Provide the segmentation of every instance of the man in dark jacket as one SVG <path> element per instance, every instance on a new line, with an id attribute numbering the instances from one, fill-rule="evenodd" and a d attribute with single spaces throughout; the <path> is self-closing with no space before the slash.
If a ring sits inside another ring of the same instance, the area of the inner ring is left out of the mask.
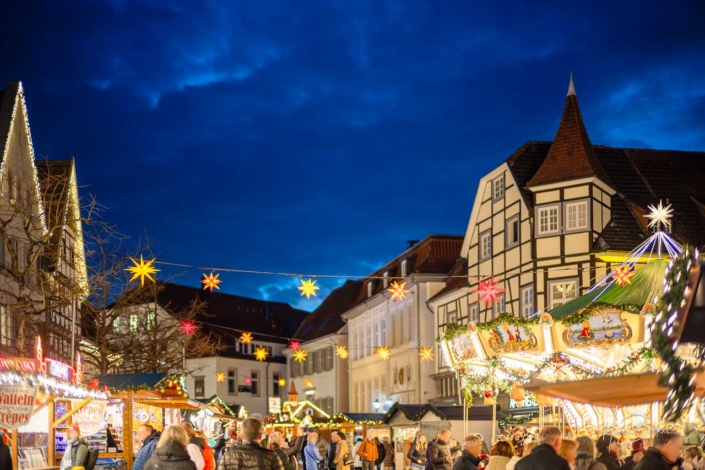
<path id="1" fill-rule="evenodd" d="M 596 461 L 603 464 L 607 470 L 620 470 L 621 467 L 617 456 L 617 452 L 619 448 L 619 441 L 611 435 L 606 434 L 598 438 L 595 444 L 597 453 L 600 454 Z"/>
<path id="2" fill-rule="evenodd" d="M 225 454 L 218 465 L 218 470 L 235 470 L 250 469 L 273 470 L 284 470 L 284 466 L 279 457 L 272 451 L 261 447 L 260 444 L 263 428 L 263 424 L 259 419 L 249 418 L 242 422 L 243 444 L 229 449 Z"/>
<path id="3" fill-rule="evenodd" d="M 336 468 L 336 464 L 334 460 L 336 455 L 337 445 L 332 439 L 328 444 L 326 448 L 325 458 L 324 463 L 325 461 L 325 468 L 332 470 Z"/>
<path id="4" fill-rule="evenodd" d="M 642 438 L 638 438 L 632 442 L 631 447 L 631 455 L 626 457 L 624 460 L 624 464 L 621 470 L 633 470 L 636 465 L 640 460 L 643 456 L 644 448 L 644 442 Z"/>
<path id="5" fill-rule="evenodd" d="M 434 444 L 430 446 L 428 452 L 429 456 L 427 466 L 429 462 L 434 470 L 451 470 L 453 465 L 452 454 L 460 450 L 460 446 L 451 449 L 448 444 L 451 438 L 451 433 L 449 429 L 444 429 Z"/>
<path id="6" fill-rule="evenodd" d="M 683 445 L 683 439 L 681 435 L 672 431 L 658 431 L 654 438 L 654 446 L 650 448 L 645 452 L 643 457 L 635 467 L 635 470 L 671 470 L 680 468 L 679 461 Z"/>
<path id="7" fill-rule="evenodd" d="M 386 450 L 383 444 L 380 442 L 378 437 L 375 437 L 374 441 L 377 448 L 378 453 L 378 457 L 375 461 L 375 466 L 377 470 L 381 469 L 382 462 L 383 463 L 386 456 Z"/>
<path id="8" fill-rule="evenodd" d="M 462 447 L 462 453 L 453 466 L 451 470 L 478 470 L 478 466 L 481 461 L 480 456 L 482 452 L 482 439 L 476 435 L 470 435 L 464 440 Z"/>
<path id="9" fill-rule="evenodd" d="M 157 444 L 159 436 L 151 425 L 147 424 L 143 424 L 139 426 L 137 434 L 139 440 L 143 443 L 133 463 L 132 470 L 143 470 L 145 464 L 153 454 Z"/>
<path id="10" fill-rule="evenodd" d="M 559 428 L 552 426 L 547 426 L 542 429 L 539 435 L 539 445 L 527 456 L 518 461 L 515 467 L 516 470 L 570 470 L 570 466 L 568 462 L 558 455 L 562 441 L 562 434 Z"/>

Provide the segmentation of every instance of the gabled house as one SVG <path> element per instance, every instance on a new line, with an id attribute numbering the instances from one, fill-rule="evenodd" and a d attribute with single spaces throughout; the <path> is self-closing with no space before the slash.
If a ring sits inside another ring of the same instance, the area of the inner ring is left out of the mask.
<path id="1" fill-rule="evenodd" d="M 705 247 L 705 152 L 616 148 L 591 144 L 581 113 L 572 77 L 558 129 L 553 142 L 527 142 L 491 172 L 481 178 L 455 272 L 467 271 L 468 279 L 452 278 L 443 290 L 429 302 L 435 313 L 437 335 L 441 335 L 449 323 L 487 322 L 503 312 L 525 317 L 534 316 L 536 312 L 549 311 L 586 292 L 587 288 L 606 275 L 614 263 L 619 263 L 651 233 L 645 217 L 649 205 L 657 205 L 660 201 L 673 206 L 672 235 L 678 242 Z M 438 353 L 436 380 L 436 401 L 453 401 L 457 391 L 453 374 Z M 492 275 L 505 291 L 490 307 L 478 303 L 478 279 L 487 280 Z"/>

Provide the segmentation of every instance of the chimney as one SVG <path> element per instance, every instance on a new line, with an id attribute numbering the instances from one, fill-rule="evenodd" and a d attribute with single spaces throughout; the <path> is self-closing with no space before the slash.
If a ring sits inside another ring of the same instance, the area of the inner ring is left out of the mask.
<path id="1" fill-rule="evenodd" d="M 419 243 L 419 240 L 407 240 L 408 248 L 412 248 L 413 247 L 418 243 Z"/>

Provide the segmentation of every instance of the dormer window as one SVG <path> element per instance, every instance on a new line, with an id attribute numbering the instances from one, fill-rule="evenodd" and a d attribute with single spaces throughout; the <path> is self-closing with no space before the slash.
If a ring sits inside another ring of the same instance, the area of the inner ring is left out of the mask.
<path id="1" fill-rule="evenodd" d="M 388 278 L 388 272 L 384 272 L 383 277 L 383 285 L 385 289 L 388 288 L 389 283 Z"/>
<path id="2" fill-rule="evenodd" d="M 406 259 L 401 262 L 401 277 L 406 277 L 407 275 L 407 261 Z"/>
<path id="3" fill-rule="evenodd" d="M 372 297 L 373 293 L 373 284 L 371 281 L 367 283 L 367 294 L 368 298 Z"/>
<path id="4" fill-rule="evenodd" d="M 493 189 L 492 198 L 494 202 L 504 197 L 505 189 L 505 183 L 504 174 L 494 179 L 492 183 L 493 185 Z"/>

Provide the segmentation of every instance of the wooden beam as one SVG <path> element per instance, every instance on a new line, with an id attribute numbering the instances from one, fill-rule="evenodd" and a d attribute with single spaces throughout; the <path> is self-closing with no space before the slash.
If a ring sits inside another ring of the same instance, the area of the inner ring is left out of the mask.
<path id="1" fill-rule="evenodd" d="M 52 428 L 56 428 L 59 425 L 65 421 L 79 410 L 84 406 L 93 400 L 93 398 L 89 396 L 80 403 L 77 407 L 73 408 L 69 411 L 61 418 L 53 423 Z"/>
<path id="2" fill-rule="evenodd" d="M 48 431 L 48 445 L 47 454 L 48 464 L 51 466 L 55 466 L 56 462 L 56 451 L 55 430 L 52 426 Z M 54 395 L 48 401 L 47 405 L 49 413 L 50 420 L 53 420 L 55 416 L 55 408 Z"/>
<path id="3" fill-rule="evenodd" d="M 40 411 L 46 406 L 54 402 L 55 398 L 54 396 L 50 396 L 45 402 L 41 403 L 33 409 L 30 415 L 30 418 L 36 414 Z"/>

